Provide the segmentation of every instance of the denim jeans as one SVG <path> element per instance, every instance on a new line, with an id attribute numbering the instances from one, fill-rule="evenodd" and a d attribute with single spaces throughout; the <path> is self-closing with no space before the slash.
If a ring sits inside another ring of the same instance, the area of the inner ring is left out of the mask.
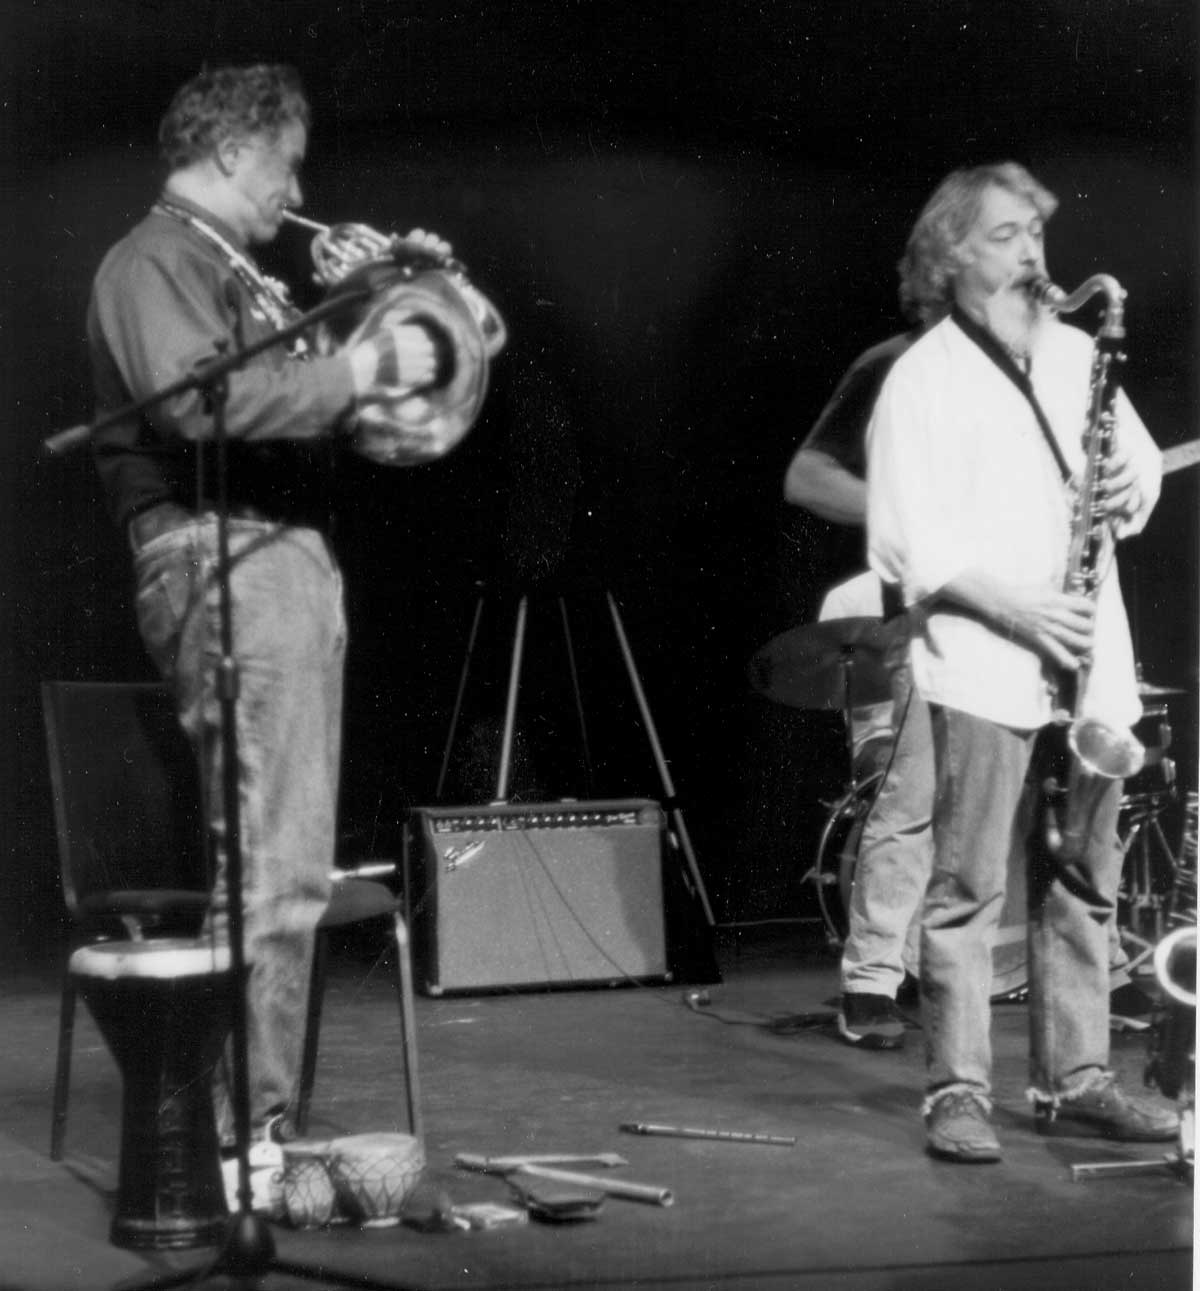
<path id="1" fill-rule="evenodd" d="M 848 935 L 841 957 L 841 990 L 848 994 L 882 994 L 895 999 L 907 971 L 916 974 L 919 963 L 920 913 L 932 863 L 931 815 L 934 793 L 934 757 L 928 705 L 915 690 L 907 657 L 908 631 L 899 631 L 887 654 L 895 727 L 894 746 L 879 790 L 863 828 L 851 892 Z"/>
<path id="2" fill-rule="evenodd" d="M 934 1094 L 952 1087 L 968 1087 L 988 1097 L 991 1087 L 990 998 L 993 940 L 1002 913 L 1012 839 L 1024 829 L 1023 793 L 1037 732 L 1013 730 L 951 708 L 931 706 L 937 778 L 934 817 L 935 856 L 922 925 L 921 986 L 929 1093 Z M 1028 901 L 1030 1076 L 1033 1091 L 1052 1099 L 1106 1070 L 1109 1058 L 1109 932 L 1120 875 L 1120 852 L 1112 845 L 1122 789 L 1120 780 L 1109 782 L 1098 802 L 1083 860 L 1066 871 L 1049 861 L 1042 848 L 1029 848 Z"/>
<path id="3" fill-rule="evenodd" d="M 341 575 L 322 535 L 314 530 L 234 518 L 229 527 L 233 653 L 237 675 L 236 724 L 244 945 L 249 974 L 246 993 L 248 1069 L 251 1123 L 292 1106 L 296 1097 L 315 928 L 329 901 L 335 844 L 346 632 Z M 216 522 L 209 515 L 153 539 L 135 555 L 138 625 L 148 651 L 175 694 L 180 719 L 200 757 L 216 859 L 212 927 L 219 939 L 228 936 L 227 852 L 222 789 L 221 705 L 216 683 L 221 653 Z M 218 1129 L 227 1140 L 231 1126 L 227 1080 L 217 1081 Z"/>

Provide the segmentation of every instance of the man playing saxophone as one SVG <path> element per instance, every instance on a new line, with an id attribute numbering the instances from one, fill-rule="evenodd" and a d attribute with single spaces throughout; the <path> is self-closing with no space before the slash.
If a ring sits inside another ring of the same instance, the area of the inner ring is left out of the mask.
<path id="1" fill-rule="evenodd" d="M 1022 167 L 1011 162 L 954 172 L 934 191 L 909 236 L 902 273 L 927 305 L 949 311 L 896 362 L 880 393 L 869 430 L 867 518 L 869 561 L 884 580 L 897 586 L 914 619 L 910 655 L 914 686 L 930 706 L 935 755 L 934 864 L 922 923 L 920 980 L 927 1058 L 925 1117 L 928 1151 L 953 1161 L 996 1161 L 1002 1153 L 992 1127 L 990 1011 L 992 940 L 1003 909 L 1007 864 L 1037 737 L 1053 717 L 1057 679 L 1087 666 L 1082 711 L 1123 733 L 1141 716 L 1133 654 L 1114 558 L 1107 557 L 1094 595 L 1063 591 L 1073 520 L 1072 489 L 1083 471 L 1093 345 L 1089 336 L 1037 301 L 1035 288 L 1046 276 L 1042 233 L 1058 201 Z M 1040 853 L 1030 871 L 1030 1098 L 1039 1133 L 1097 1135 L 1126 1140 L 1169 1140 L 1177 1133 L 1176 1112 L 1137 1104 L 1122 1090 L 1109 1067 L 1109 925 L 1114 915 L 1121 857 L 1112 844 L 1123 784 L 1115 777 L 1102 786 L 1081 857 L 1061 868 Z M 1141 531 L 1158 499 L 1160 455 L 1127 398 L 1117 392 L 1113 440 L 1095 505 L 1115 539 Z"/>

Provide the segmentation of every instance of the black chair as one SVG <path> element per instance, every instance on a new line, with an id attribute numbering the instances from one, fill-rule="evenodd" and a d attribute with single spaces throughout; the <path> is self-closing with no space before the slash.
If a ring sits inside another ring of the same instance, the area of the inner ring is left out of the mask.
<path id="1" fill-rule="evenodd" d="M 71 924 L 66 960 L 78 946 L 101 940 L 198 935 L 208 910 L 211 883 L 206 859 L 199 779 L 192 749 L 178 723 L 169 689 L 158 683 L 44 681 L 42 695 L 64 900 Z M 316 1071 L 330 930 L 370 919 L 390 918 L 396 942 L 396 977 L 401 1016 L 406 1100 L 410 1131 L 421 1138 L 412 980 L 407 929 L 398 896 L 379 877 L 392 866 L 375 865 L 367 878 L 350 870 L 335 870 L 333 896 L 319 926 L 304 1044 L 296 1123 L 299 1133 L 306 1132 Z M 76 996 L 71 977 L 64 969 L 51 1133 L 50 1158 L 60 1160 L 66 1124 Z"/>

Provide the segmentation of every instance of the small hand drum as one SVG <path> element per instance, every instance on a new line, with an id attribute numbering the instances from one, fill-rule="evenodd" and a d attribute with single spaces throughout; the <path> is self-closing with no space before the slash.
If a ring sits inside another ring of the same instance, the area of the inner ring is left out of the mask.
<path id="1" fill-rule="evenodd" d="M 420 1141 L 410 1134 L 380 1132 L 341 1137 L 330 1141 L 328 1145 L 329 1172 L 334 1184 L 340 1209 L 351 1219 L 365 1227 L 381 1227 L 397 1224 L 405 1202 L 417 1184 L 425 1164 L 424 1150 Z"/>
<path id="2" fill-rule="evenodd" d="M 229 950 L 203 941 L 166 938 L 139 942 L 117 941 L 82 947 L 72 954 L 68 970 L 123 1074 L 122 1132 L 118 1194 L 110 1235 L 114 1245 L 144 1249 L 181 1249 L 218 1243 L 228 1223 L 210 1080 L 232 1020 L 233 982 Z"/>

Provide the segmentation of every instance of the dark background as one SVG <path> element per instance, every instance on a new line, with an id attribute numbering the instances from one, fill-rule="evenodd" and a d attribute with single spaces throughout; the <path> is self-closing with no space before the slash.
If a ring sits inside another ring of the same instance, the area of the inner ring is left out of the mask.
<path id="1" fill-rule="evenodd" d="M 516 592 L 533 593 L 510 795 L 521 798 L 662 793 L 598 588 L 615 593 L 718 917 L 725 921 L 813 914 L 812 892 L 798 878 L 812 859 L 827 801 L 844 779 L 836 716 L 775 706 L 749 691 L 746 661 L 770 636 L 812 617 L 826 586 L 861 565 L 861 536 L 787 508 L 780 490 L 787 461 L 848 361 L 898 327 L 895 262 L 922 201 L 951 167 L 1010 156 L 1026 163 L 1063 201 L 1048 233 L 1051 273 L 1068 290 L 1097 270 L 1114 274 L 1129 291 L 1127 388 L 1162 447 L 1196 437 L 1195 29 L 1191 0 L 877 3 L 588 4 L 569 0 L 458 4 L 125 0 L 71 4 L 11 0 L 0 19 L 4 246 L 0 661 L 0 798 L 6 878 L 0 928 L 7 952 L 29 957 L 57 937 L 59 902 L 37 683 L 47 677 L 141 678 L 151 673 L 133 627 L 127 554 L 103 511 L 87 454 L 49 462 L 38 453 L 44 437 L 91 414 L 82 324 L 91 277 L 104 250 L 144 213 L 160 182 L 153 138 L 170 93 L 205 61 L 290 61 L 302 72 L 316 113 L 305 186 L 309 214 L 402 231 L 419 224 L 447 236 L 511 328 L 484 415 L 467 442 L 445 462 L 408 471 L 346 462 L 337 539 L 347 574 L 352 633 L 342 813 L 346 853 L 393 853 L 406 809 L 433 800 L 469 627 L 482 584 L 485 610 L 443 800 L 484 801 L 493 795 Z M 1196 470 L 1170 476 L 1147 534 L 1126 545 L 1123 573 L 1139 657 L 1149 680 L 1186 689 L 1170 708 L 1185 785 L 1194 785 L 1197 675 Z M 559 594 L 568 606 L 589 734 L 585 759 L 565 670 Z M 303 285 L 306 238 L 286 230 L 270 265 Z"/>

